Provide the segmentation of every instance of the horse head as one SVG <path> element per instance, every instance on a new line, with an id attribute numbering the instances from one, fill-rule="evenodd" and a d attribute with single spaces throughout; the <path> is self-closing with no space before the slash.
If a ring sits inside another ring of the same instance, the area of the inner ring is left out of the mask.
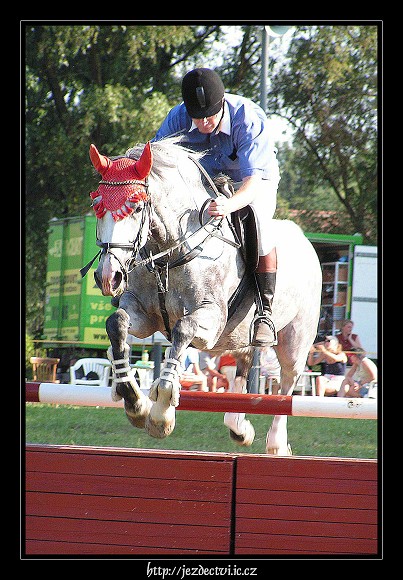
<path id="1" fill-rule="evenodd" d="M 113 159 L 101 154 L 92 143 L 89 152 L 91 161 L 94 167 L 102 176 L 98 189 L 89 194 L 93 201 L 93 206 L 97 219 L 97 245 L 101 247 L 101 258 L 95 274 L 95 280 L 103 295 L 118 296 L 124 291 L 127 280 L 128 271 L 137 251 L 145 244 L 148 234 L 148 224 L 149 214 L 148 177 L 150 173 L 153 161 L 150 143 L 147 144 L 138 160 L 123 156 Z"/>

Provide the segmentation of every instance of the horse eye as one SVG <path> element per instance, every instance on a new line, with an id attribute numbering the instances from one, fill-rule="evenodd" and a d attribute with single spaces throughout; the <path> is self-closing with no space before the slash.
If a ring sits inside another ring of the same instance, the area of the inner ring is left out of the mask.
<path id="1" fill-rule="evenodd" d="M 135 212 L 136 213 L 138 213 L 142 211 L 142 206 L 141 208 L 140 204 L 136 207 Z"/>

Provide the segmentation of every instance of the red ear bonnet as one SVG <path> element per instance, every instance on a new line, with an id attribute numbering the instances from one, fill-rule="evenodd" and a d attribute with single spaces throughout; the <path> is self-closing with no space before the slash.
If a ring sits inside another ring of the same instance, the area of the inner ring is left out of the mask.
<path id="1" fill-rule="evenodd" d="M 147 142 L 140 157 L 135 166 L 135 170 L 137 174 L 138 179 L 143 179 L 148 176 L 151 170 L 153 160 L 152 157 L 150 142 Z"/>
<path id="2" fill-rule="evenodd" d="M 107 211 L 111 211 L 114 220 L 124 219 L 134 211 L 134 205 L 140 201 L 146 201 L 148 197 L 145 179 L 150 173 L 153 160 L 149 141 L 145 146 L 141 155 L 137 161 L 128 157 L 123 157 L 113 160 L 99 153 L 95 145 L 91 144 L 89 153 L 91 161 L 94 167 L 101 175 L 102 179 L 96 192 L 89 193 L 94 202 L 94 209 L 97 217 L 102 218 Z"/>
<path id="3" fill-rule="evenodd" d="M 90 147 L 90 153 L 89 151 L 91 161 L 95 169 L 102 175 L 103 175 L 113 162 L 109 158 L 99 153 L 95 145 L 91 144 Z"/>

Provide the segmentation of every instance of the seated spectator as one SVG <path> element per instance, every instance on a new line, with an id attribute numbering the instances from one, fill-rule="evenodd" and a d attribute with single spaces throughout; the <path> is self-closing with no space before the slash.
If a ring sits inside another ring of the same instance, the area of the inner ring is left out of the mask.
<path id="1" fill-rule="evenodd" d="M 377 367 L 375 363 L 365 355 L 365 350 L 358 348 L 352 350 L 351 358 L 353 363 L 351 369 L 347 372 L 337 396 L 344 397 L 354 397 L 356 398 L 368 396 L 372 396 L 371 392 L 376 385 L 377 381 Z"/>
<path id="2" fill-rule="evenodd" d="M 343 352 L 342 347 L 335 336 L 326 336 L 325 340 L 320 343 L 315 343 L 311 348 L 308 356 L 307 363 L 310 366 L 321 364 L 322 371 L 322 375 L 316 377 L 316 396 L 333 396 L 337 394 L 344 379 L 346 371 L 347 355 Z"/>
<path id="3" fill-rule="evenodd" d="M 223 353 L 219 358 L 217 362 L 217 367 L 220 373 L 221 373 L 227 378 L 230 383 L 230 380 L 235 381 L 236 374 L 237 368 L 237 362 L 234 356 L 230 353 Z"/>
<path id="4" fill-rule="evenodd" d="M 217 366 L 220 360 L 220 357 L 211 357 L 207 352 L 200 351 L 199 356 L 199 365 L 202 372 L 206 375 L 207 379 L 207 384 L 209 391 L 214 392 L 223 392 L 228 389 L 229 384 L 228 380 L 225 375 L 217 370 Z"/>
<path id="5" fill-rule="evenodd" d="M 184 366 L 184 371 L 179 380 L 181 386 L 190 390 L 197 390 L 206 392 L 209 390 L 207 384 L 207 376 L 201 371 L 199 363 L 199 351 L 192 347 L 188 347 L 186 350 Z"/>
<path id="6" fill-rule="evenodd" d="M 309 370 L 317 372 L 322 372 L 322 363 L 316 362 L 316 360 L 319 356 L 319 345 L 324 345 L 324 338 L 318 336 L 315 338 L 317 339 L 310 349 L 306 363 L 306 366 Z"/>
<path id="7" fill-rule="evenodd" d="M 361 344 L 359 336 L 357 334 L 353 334 L 352 332 L 354 324 L 352 320 L 347 319 L 343 321 L 340 333 L 336 336 L 339 342 L 342 346 L 343 351 L 345 351 L 347 355 L 347 362 L 348 366 L 352 366 L 353 362 L 352 361 L 351 354 L 348 352 L 355 348 L 363 348 Z"/>

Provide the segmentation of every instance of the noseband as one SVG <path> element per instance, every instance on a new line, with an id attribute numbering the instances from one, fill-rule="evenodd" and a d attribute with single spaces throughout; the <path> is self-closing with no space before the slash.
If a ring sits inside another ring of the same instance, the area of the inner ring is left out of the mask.
<path id="1" fill-rule="evenodd" d="M 116 242 L 103 242 L 98 239 L 96 241 L 96 245 L 101 248 L 100 252 L 97 254 L 100 256 L 110 254 L 116 259 L 120 266 L 126 284 L 128 280 L 128 275 L 134 268 L 133 263 L 135 262 L 135 258 L 140 248 L 140 240 L 143 233 L 143 229 L 146 219 L 146 215 L 150 216 L 150 202 L 144 202 L 140 224 L 136 238 L 133 242 L 129 242 L 128 244 Z M 131 251 L 131 255 L 123 264 L 116 254 L 111 250 L 118 249 Z"/>

